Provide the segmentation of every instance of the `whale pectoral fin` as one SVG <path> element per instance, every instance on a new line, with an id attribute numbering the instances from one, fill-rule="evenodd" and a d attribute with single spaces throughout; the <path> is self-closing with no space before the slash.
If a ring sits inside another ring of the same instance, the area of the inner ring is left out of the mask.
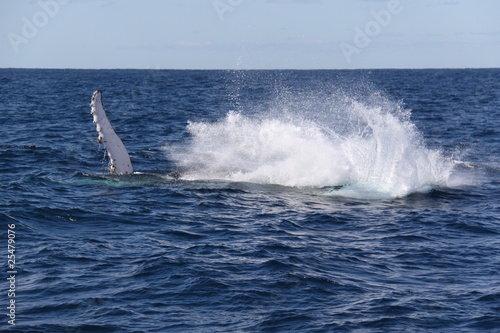
<path id="1" fill-rule="evenodd" d="M 112 127 L 107 117 L 102 104 L 102 90 L 96 90 L 93 95 L 90 106 L 91 106 L 91 113 L 93 116 L 93 120 L 96 125 L 96 129 L 99 135 L 97 140 L 99 143 L 103 143 L 111 162 L 111 166 L 109 172 L 120 174 L 129 174 L 133 173 L 132 164 L 127 149 Z"/>

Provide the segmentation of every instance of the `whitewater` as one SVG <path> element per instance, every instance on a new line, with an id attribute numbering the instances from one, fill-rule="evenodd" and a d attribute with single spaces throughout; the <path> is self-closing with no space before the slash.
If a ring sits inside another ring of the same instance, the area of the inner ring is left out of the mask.
<path id="1" fill-rule="evenodd" d="M 221 120 L 210 122 L 189 121 L 187 129 L 191 137 L 188 143 L 164 147 L 168 154 L 185 173 L 184 178 L 194 180 L 209 179 L 300 187 L 323 188 L 325 194 L 351 197 L 378 198 L 403 197 L 416 192 L 427 192 L 433 188 L 461 186 L 470 181 L 456 171 L 457 164 L 462 164 L 451 154 L 445 154 L 440 148 L 428 148 L 421 133 L 411 120 L 411 110 L 405 108 L 403 101 L 394 101 L 379 91 L 372 91 L 357 96 L 341 91 L 327 93 L 304 91 L 294 92 L 286 90 L 278 92 L 274 102 L 264 111 L 255 111 L 247 115 L 244 110 L 232 110 Z"/>

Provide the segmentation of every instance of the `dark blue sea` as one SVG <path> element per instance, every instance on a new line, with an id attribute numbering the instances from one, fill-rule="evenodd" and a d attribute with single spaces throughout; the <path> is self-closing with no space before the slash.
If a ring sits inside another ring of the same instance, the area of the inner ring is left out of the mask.
<path id="1" fill-rule="evenodd" d="M 1 264 L 0 331 L 5 332 L 81 333 L 88 332 L 500 332 L 500 69 L 307 71 L 81 70 L 0 69 L 0 190 Z M 109 173 L 105 149 L 98 141 L 89 106 L 94 90 L 103 90 L 103 105 L 114 128 L 127 147 L 136 173 L 122 176 Z M 175 171 L 181 178 L 168 176 Z"/>

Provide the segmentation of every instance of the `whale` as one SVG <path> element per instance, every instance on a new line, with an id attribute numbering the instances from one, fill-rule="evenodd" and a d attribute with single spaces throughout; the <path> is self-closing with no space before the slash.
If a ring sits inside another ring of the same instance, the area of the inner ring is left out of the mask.
<path id="1" fill-rule="evenodd" d="M 102 90 L 97 90 L 93 93 L 90 105 L 93 118 L 93 123 L 95 124 L 98 137 L 96 141 L 103 145 L 106 151 L 110 161 L 108 172 L 115 175 L 133 175 L 134 178 L 159 178 L 163 180 L 178 180 L 182 178 L 183 173 L 180 171 L 173 171 L 165 175 L 147 174 L 139 172 L 135 172 L 127 149 L 123 142 L 115 131 L 108 118 L 104 109 L 102 99 Z"/>
<path id="2" fill-rule="evenodd" d="M 109 158 L 110 162 L 109 172 L 120 175 L 133 174 L 134 172 L 131 160 L 127 149 L 120 138 L 116 133 L 107 116 L 102 103 L 102 90 L 98 90 L 93 93 L 90 105 L 91 109 L 90 113 L 93 115 L 93 121 L 96 126 L 96 130 L 98 133 L 97 141 L 103 144 Z"/>

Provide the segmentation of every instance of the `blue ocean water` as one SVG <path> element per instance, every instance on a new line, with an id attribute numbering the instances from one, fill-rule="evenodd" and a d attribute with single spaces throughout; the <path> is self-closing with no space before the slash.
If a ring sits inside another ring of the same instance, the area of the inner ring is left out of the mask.
<path id="1" fill-rule="evenodd" d="M 9 332 L 498 332 L 500 325 L 500 70 L 227 71 L 1 69 L 0 216 L 3 253 L 0 330 Z M 137 174 L 122 176 L 110 175 L 104 149 L 98 142 L 89 106 L 93 91 L 103 89 L 103 103 L 109 118 L 128 149 Z M 15 295 L 9 296 L 8 229 L 15 225 Z M 15 325 L 8 324 L 10 300 L 15 300 Z M 167 177 L 172 170 L 182 173 L 178 180 Z"/>

